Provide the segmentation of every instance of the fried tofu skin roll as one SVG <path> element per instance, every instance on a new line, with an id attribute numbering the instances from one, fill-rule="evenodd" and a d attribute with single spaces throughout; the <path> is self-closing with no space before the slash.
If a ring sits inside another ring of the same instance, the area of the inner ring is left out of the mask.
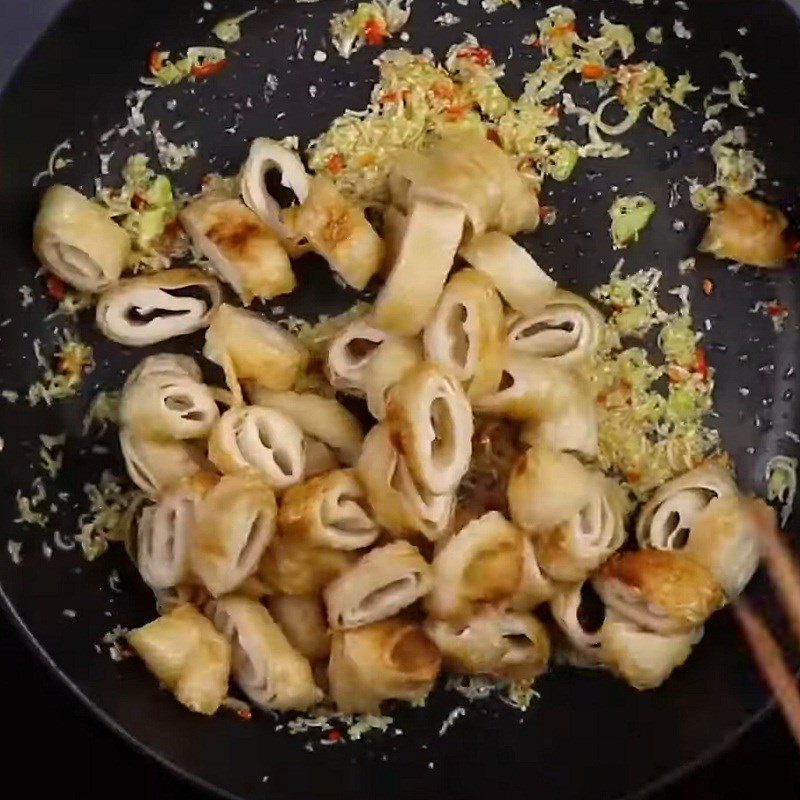
<path id="1" fill-rule="evenodd" d="M 212 316 L 221 303 L 221 291 L 217 281 L 199 270 L 178 268 L 150 275 L 144 275 L 120 281 L 100 295 L 96 310 L 96 324 L 106 338 L 127 346 L 142 347 L 192 333 L 208 326 Z"/>
<path id="2" fill-rule="evenodd" d="M 222 368 L 225 374 L 226 383 L 238 402 L 242 400 L 241 382 L 248 381 L 270 390 L 283 391 L 290 389 L 308 365 L 309 355 L 307 349 L 294 337 L 278 325 L 244 309 L 223 304 L 214 316 L 207 331 L 203 353 L 205 357 Z"/>
<path id="3" fill-rule="evenodd" d="M 469 523 L 445 543 L 437 552 L 432 563 L 432 589 L 425 601 L 426 610 L 432 617 L 457 620 L 469 617 L 483 604 L 500 603 L 512 597 L 520 586 L 523 566 L 523 532 L 509 522 L 497 511 L 487 513 Z"/>
<path id="4" fill-rule="evenodd" d="M 358 627 L 389 618 L 423 597 L 431 589 L 431 569 L 417 549 L 407 541 L 396 541 L 373 550 L 363 556 L 325 589 L 324 595 L 330 627 L 337 629 L 346 629 Z"/>
<path id="5" fill-rule="evenodd" d="M 330 693 L 339 713 L 379 713 L 382 701 L 392 699 L 414 702 L 422 700 L 429 694 L 440 671 L 441 657 L 437 647 L 418 625 L 398 619 L 389 619 L 354 629 L 334 633 L 328 670 Z"/>
<path id="6" fill-rule="evenodd" d="M 283 535 L 298 537 L 316 546 L 345 550 L 357 550 L 370 546 L 378 537 L 380 530 L 368 511 L 365 493 L 353 470 L 335 470 L 293 487 L 286 492 L 282 499 L 278 521 L 279 528 Z"/>
<path id="7" fill-rule="evenodd" d="M 512 350 L 522 352 L 560 366 L 573 367 L 586 363 L 598 350 L 602 341 L 604 322 L 603 316 L 589 301 L 568 291 L 556 290 L 539 311 L 532 314 L 521 314 L 510 321 L 508 333 L 509 344 Z"/>
<path id="8" fill-rule="evenodd" d="M 218 630 L 231 642 L 233 678 L 248 698 L 262 710 L 289 711 L 307 710 L 322 700 L 322 691 L 315 685 L 309 661 L 294 648 L 266 608 L 258 602 L 242 597 L 230 595 L 216 601 L 213 606 L 213 621 Z"/>
<path id="9" fill-rule="evenodd" d="M 405 459 L 414 478 L 420 486 L 435 494 L 447 494 L 454 490 L 468 469 L 471 453 L 471 440 L 473 432 L 472 410 L 459 382 L 432 365 L 422 364 L 403 378 L 389 393 L 386 420 L 391 439 Z"/>
<path id="10" fill-rule="evenodd" d="M 350 551 L 314 546 L 300 537 L 277 535 L 264 554 L 259 567 L 259 576 L 269 588 L 271 592 L 296 596 L 316 595 L 354 564 L 358 558 L 358 554 Z"/>
<path id="11" fill-rule="evenodd" d="M 294 238 L 283 221 L 281 205 L 271 192 L 267 182 L 268 176 L 275 171 L 279 174 L 281 186 L 292 193 L 295 203 L 303 203 L 309 194 L 310 178 L 297 152 L 277 141 L 264 137 L 260 137 L 253 140 L 246 160 L 242 168 L 240 176 L 242 198 L 246 206 L 250 209 L 278 236 L 289 254 L 294 257 L 301 254 L 305 250 Z"/>
<path id="12" fill-rule="evenodd" d="M 491 232 L 473 239 L 461 249 L 461 256 L 473 267 L 488 278 L 511 308 L 524 315 L 533 315 L 541 312 L 547 302 L 553 298 L 557 289 L 555 281 L 546 274 L 529 253 L 509 236 L 499 232 Z"/>
<path id="13" fill-rule="evenodd" d="M 70 187 L 57 184 L 48 189 L 43 198 L 35 221 L 33 234 L 34 252 L 45 268 L 79 291 L 94 293 L 102 292 L 118 280 L 127 263 L 131 245 L 129 235 L 110 218 L 105 210 Z"/>
<path id="14" fill-rule="evenodd" d="M 646 630 L 667 635 L 689 631 L 702 625 L 709 616 L 723 604 L 724 596 L 722 589 L 708 569 L 685 556 L 671 551 L 642 550 L 617 554 L 605 563 L 593 580 L 594 587 L 608 608 Z"/>
<path id="15" fill-rule="evenodd" d="M 195 443 L 184 441 L 158 441 L 141 437 L 133 433 L 130 429 L 122 427 L 119 434 L 120 447 L 127 473 L 133 483 L 153 500 L 176 483 L 201 471 L 207 465 L 202 451 Z"/>
<path id="16" fill-rule="evenodd" d="M 331 267 L 349 286 L 362 291 L 382 265 L 386 246 L 368 221 L 362 209 L 342 195 L 331 180 L 324 176 L 318 175 L 310 179 L 307 197 L 303 203 L 284 212 L 283 221 L 294 240 L 306 239 L 313 250 L 325 258 Z"/>
<path id="17" fill-rule="evenodd" d="M 499 384 L 506 353 L 504 320 L 502 303 L 491 281 L 477 270 L 465 269 L 456 273 L 448 282 L 440 298 L 432 319 L 425 328 L 423 336 L 426 359 L 437 364 L 446 372 L 457 378 L 464 386 L 471 399 L 494 391 Z"/>
<path id="18" fill-rule="evenodd" d="M 289 641 L 296 650 L 312 662 L 327 658 L 330 652 L 331 635 L 327 627 L 323 603 L 317 595 L 276 595 L 268 598 L 268 609 L 275 620 L 280 626 Z"/>
<path id="19" fill-rule="evenodd" d="M 788 221 L 780 210 L 745 195 L 727 195 L 720 208 L 712 212 L 710 222 L 698 249 L 703 253 L 709 253 L 718 259 L 728 259 L 747 265 L 769 269 L 776 269 L 785 266 L 790 251 L 785 237 Z"/>
<path id="20" fill-rule="evenodd" d="M 216 631 L 212 623 L 191 605 L 182 605 L 163 616 L 129 633 L 127 639 L 132 648 L 142 659 L 150 672 L 175 695 L 176 699 L 192 711 L 207 715 L 214 715 L 228 692 L 228 682 L 231 666 L 231 647 L 226 638 Z"/>
<path id="21" fill-rule="evenodd" d="M 357 473 L 366 493 L 374 519 L 383 528 L 395 537 L 408 538 L 420 533 L 433 542 L 444 535 L 451 521 L 455 505 L 455 493 L 441 495 L 433 494 L 416 483 L 405 460 L 392 445 L 390 433 L 385 424 L 375 425 L 365 439 L 362 452 L 356 467 Z"/>
<path id="22" fill-rule="evenodd" d="M 275 532 L 277 511 L 275 497 L 269 485 L 255 476 L 248 475 L 222 476 L 215 487 L 206 494 L 199 508 L 195 535 L 190 552 L 191 569 L 214 597 L 233 591 L 256 571 L 263 554 Z"/>
<path id="23" fill-rule="evenodd" d="M 576 516 L 590 501 L 596 486 L 597 476 L 573 456 L 566 453 L 560 453 L 545 447 L 530 447 L 517 461 L 512 468 L 508 484 L 508 501 L 512 520 L 524 530 L 534 534 L 551 529 L 566 522 Z"/>
<path id="24" fill-rule="evenodd" d="M 536 534 L 535 548 L 541 568 L 555 581 L 576 583 L 582 581 L 623 545 L 626 537 L 625 522 L 627 499 L 621 486 L 615 481 L 597 474 L 589 501 L 577 514 L 555 527 Z"/>
<path id="25" fill-rule="evenodd" d="M 278 410 L 293 420 L 305 434 L 332 449 L 340 463 L 350 466 L 356 463 L 360 453 L 364 436 L 361 425 L 354 415 L 335 399 L 320 396 L 310 392 L 274 391 L 264 387 L 250 384 L 247 388 L 247 395 L 254 404 Z"/>
<path id="26" fill-rule="evenodd" d="M 204 496 L 216 483 L 217 477 L 211 473 L 198 473 L 191 478 L 182 481 L 161 497 L 157 503 L 146 506 L 141 510 L 137 525 L 134 559 L 144 582 L 154 590 L 170 589 L 191 580 L 190 550 L 196 527 L 199 507 Z"/>
<path id="27" fill-rule="evenodd" d="M 531 614 L 501 611 L 488 607 L 462 623 L 438 620 L 427 620 L 425 630 L 441 651 L 445 666 L 457 672 L 468 674 L 482 674 L 514 680 L 532 680 L 545 672 L 550 656 L 550 644 L 547 632 L 543 624 Z"/>
<path id="28" fill-rule="evenodd" d="M 691 629 L 687 632 L 665 635 L 644 630 L 625 618 L 610 614 L 600 630 L 600 649 L 604 665 L 635 688 L 641 690 L 657 688 L 679 667 L 687 660 L 695 644 L 699 642 L 703 634 L 702 627 Z"/>
<path id="29" fill-rule="evenodd" d="M 365 374 L 367 367 L 382 345 L 395 337 L 390 334 L 373 326 L 367 319 L 357 319 L 347 325 L 332 338 L 327 349 L 325 368 L 329 382 L 336 390 L 361 395 L 365 393 Z"/>
<path id="30" fill-rule="evenodd" d="M 239 200 L 213 193 L 209 193 L 193 201 L 180 212 L 179 218 L 193 244 L 209 261 L 216 275 L 232 287 L 244 305 L 250 305 L 255 298 L 270 299 L 295 290 L 296 283 L 289 258 L 278 236 Z"/>
<path id="31" fill-rule="evenodd" d="M 454 262 L 463 233 L 465 217 L 462 210 L 453 206 L 420 200 L 414 203 L 410 210 L 407 223 L 396 256 L 385 282 L 378 295 L 373 308 L 373 321 L 378 328 L 402 336 L 416 336 L 430 320 Z"/>
<path id="32" fill-rule="evenodd" d="M 136 436 L 157 440 L 189 440 L 206 438 L 219 417 L 219 410 L 209 387 L 189 376 L 178 374 L 149 373 L 126 385 L 122 394 L 120 408 L 120 423 Z"/>
<path id="33" fill-rule="evenodd" d="M 277 492 L 302 481 L 305 475 L 305 444 L 303 431 L 288 417 L 277 410 L 255 406 L 231 408 L 223 414 L 212 430 L 209 438 L 208 451 L 209 460 L 224 474 L 256 473 Z"/>

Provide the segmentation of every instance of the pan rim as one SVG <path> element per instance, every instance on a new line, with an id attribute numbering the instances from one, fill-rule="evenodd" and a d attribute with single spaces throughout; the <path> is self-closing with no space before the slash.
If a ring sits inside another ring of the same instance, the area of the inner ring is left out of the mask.
<path id="1" fill-rule="evenodd" d="M 6 617 L 54 678 L 61 683 L 105 726 L 135 751 L 147 757 L 185 783 L 212 796 L 233 800 L 241 800 L 241 796 L 230 792 L 180 765 L 154 747 L 145 743 L 120 723 L 74 681 L 59 665 L 22 618 L 7 593 L 4 585 L 0 581 L 0 598 Z M 714 761 L 737 744 L 745 734 L 775 712 L 776 702 L 771 696 L 762 707 L 752 713 L 720 739 L 704 748 L 693 758 L 667 771 L 636 789 L 615 796 L 610 800 L 643 800 L 658 791 L 675 784 Z M 5 94 L 14 82 L 35 47 L 46 34 L 58 25 L 74 0 L 59 0 L 59 7 L 52 12 L 24 51 L 17 56 L 5 79 L 0 82 L 0 95 Z M 795 15 L 800 17 L 800 0 L 780 0 Z"/>

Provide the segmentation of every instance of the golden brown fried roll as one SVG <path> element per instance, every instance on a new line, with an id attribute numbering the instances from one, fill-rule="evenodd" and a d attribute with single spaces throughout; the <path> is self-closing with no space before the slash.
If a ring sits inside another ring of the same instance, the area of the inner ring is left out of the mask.
<path id="1" fill-rule="evenodd" d="M 364 440 L 363 449 L 356 468 L 360 480 L 365 489 L 374 518 L 379 525 L 393 535 L 399 537 L 406 537 L 421 533 L 433 542 L 444 534 L 452 517 L 455 503 L 455 494 L 437 495 L 418 485 L 412 476 L 405 460 L 392 445 L 388 428 L 385 424 L 379 424 L 372 429 Z"/>
<path id="2" fill-rule="evenodd" d="M 206 494 L 199 508 L 195 535 L 190 552 L 190 562 L 193 571 L 214 597 L 233 591 L 257 570 L 261 557 L 274 535 L 277 509 L 274 495 L 269 485 L 255 476 L 247 475 L 222 476 L 217 485 Z"/>
<path id="3" fill-rule="evenodd" d="M 368 409 L 375 419 L 381 420 L 385 417 L 389 391 L 422 361 L 422 348 L 417 340 L 404 337 L 395 337 L 383 343 L 377 350 L 364 370 L 364 386 Z"/>
<path id="4" fill-rule="evenodd" d="M 538 561 L 534 546 L 529 537 L 523 537 L 522 562 L 520 580 L 513 594 L 504 605 L 515 611 L 527 612 L 532 610 L 552 598 L 556 590 L 555 584 L 544 574 Z"/>
<path id="5" fill-rule="evenodd" d="M 323 603 L 317 595 L 298 596 L 290 595 L 277 595 L 269 598 L 268 603 L 269 610 L 275 620 L 280 626 L 289 641 L 295 649 L 312 662 L 329 657 L 330 649 L 330 633 L 327 627 Z"/>
<path id="6" fill-rule="evenodd" d="M 737 496 L 738 490 L 730 471 L 717 462 L 709 461 L 662 485 L 641 509 L 637 520 L 636 535 L 640 546 L 661 549 L 680 549 L 686 545 L 692 527 L 696 518 L 714 498 Z"/>
<path id="7" fill-rule="evenodd" d="M 600 630 L 600 650 L 604 665 L 637 689 L 644 690 L 658 687 L 679 667 L 687 660 L 694 645 L 699 642 L 703 634 L 703 627 L 691 629 L 687 632 L 665 635 L 643 630 L 631 621 L 610 613 Z"/>
<path id="8" fill-rule="evenodd" d="M 110 218 L 105 210 L 70 187 L 58 184 L 50 187 L 44 195 L 34 224 L 33 239 L 34 251 L 44 267 L 78 290 L 95 293 L 101 292 L 118 280 L 126 265 L 131 246 L 129 235 Z"/>
<path id="9" fill-rule="evenodd" d="M 757 569 L 760 557 L 759 532 L 765 515 L 773 518 L 775 512 L 764 501 L 730 495 L 714 499 L 695 517 L 685 547 L 680 552 L 704 566 L 711 572 L 722 587 L 728 600 L 733 600 L 743 591 Z"/>
<path id="10" fill-rule="evenodd" d="M 433 365 L 421 364 L 393 387 L 388 397 L 386 421 L 392 442 L 404 457 L 416 482 L 432 493 L 447 494 L 455 489 L 469 466 L 473 428 L 472 409 L 459 383 Z"/>
<path id="11" fill-rule="evenodd" d="M 590 397 L 591 391 L 585 379 L 572 371 L 522 353 L 510 352 L 504 362 L 499 384 L 494 391 L 476 399 L 474 405 L 477 412 L 523 421 L 535 419 L 541 423 L 545 420 L 558 420 L 561 415 L 569 414 L 571 409 L 581 402 L 583 396 Z"/>
<path id="12" fill-rule="evenodd" d="M 180 482 L 161 497 L 158 502 L 142 509 L 138 520 L 134 559 L 144 582 L 154 590 L 167 589 L 189 581 L 191 574 L 189 553 L 196 526 L 198 510 L 203 497 L 216 483 L 217 477 L 211 473 L 198 473 L 193 477 Z"/>
<path id="13" fill-rule="evenodd" d="M 599 436 L 597 404 L 588 387 L 584 384 L 584 391 L 574 393 L 562 407 L 554 411 L 548 411 L 539 419 L 531 419 L 526 422 L 521 433 L 521 440 L 531 445 L 540 444 L 555 450 L 578 453 L 589 458 L 595 458 L 599 451 Z M 577 383 L 583 382 L 579 378 Z"/>
<path id="14" fill-rule="evenodd" d="M 132 385 L 142 378 L 156 374 L 163 376 L 172 376 L 177 375 L 185 377 L 189 377 L 198 382 L 202 382 L 202 372 L 194 359 L 187 355 L 168 353 L 160 353 L 143 358 L 131 372 L 125 382 L 125 388 Z"/>
<path id="15" fill-rule="evenodd" d="M 553 580 L 563 582 L 580 582 L 601 565 L 608 557 L 622 546 L 626 538 L 625 517 L 628 503 L 623 488 L 616 482 L 597 473 L 589 501 L 577 514 L 554 528 L 537 533 L 535 540 L 535 549 L 540 566 Z"/>
<path id="16" fill-rule="evenodd" d="M 328 672 L 331 696 L 339 713 L 379 713 L 383 700 L 396 699 L 412 702 L 422 700 L 429 694 L 439 673 L 441 662 L 439 650 L 418 625 L 398 619 L 389 619 L 351 630 L 334 633 Z"/>
<path id="17" fill-rule="evenodd" d="M 227 693 L 231 662 L 231 649 L 227 640 L 216 631 L 212 623 L 190 605 L 183 605 L 147 624 L 130 632 L 127 637 L 129 644 L 143 660 L 148 669 L 175 695 L 176 699 L 192 711 L 208 715 L 216 712 Z"/>
<path id="18" fill-rule="evenodd" d="M 266 178 L 271 172 L 277 171 L 280 176 L 281 185 L 292 192 L 298 203 L 303 203 L 308 196 L 310 179 L 298 154 L 283 143 L 264 137 L 260 137 L 253 140 L 246 160 L 242 168 L 240 177 L 242 200 L 280 239 L 291 256 L 302 254 L 303 249 L 294 241 L 282 218 L 282 210 L 280 204 L 271 194 L 268 188 Z"/>
<path id="19" fill-rule="evenodd" d="M 534 230 L 539 225 L 539 204 L 534 188 L 517 170 L 514 161 L 498 146 L 481 135 L 467 133 L 460 135 L 448 136 L 423 153 L 407 151 L 395 160 L 390 181 L 390 186 L 395 204 L 404 207 L 422 199 L 458 207 L 464 210 L 472 234 L 479 236 L 487 230 L 498 230 L 508 234 Z"/>
<path id="20" fill-rule="evenodd" d="M 364 436 L 361 425 L 356 418 L 335 399 L 320 396 L 310 392 L 273 391 L 261 386 L 251 385 L 246 387 L 248 397 L 256 405 L 277 409 L 293 420 L 306 435 L 321 442 L 331 448 L 342 463 L 348 465 L 354 464 L 358 458 Z"/>
<path id="21" fill-rule="evenodd" d="M 209 260 L 212 268 L 219 278 L 231 286 L 245 305 L 249 305 L 254 298 L 268 299 L 291 292 L 297 285 L 287 253 L 275 233 L 239 200 L 210 192 L 193 201 L 180 212 L 180 220 L 195 247 Z"/>
<path id="22" fill-rule="evenodd" d="M 357 319 L 347 325 L 332 338 L 328 347 L 326 362 L 326 374 L 331 384 L 336 390 L 360 394 L 365 393 L 365 369 L 382 344 L 391 339 L 392 335 L 375 327 L 367 319 Z"/>
<path id="23" fill-rule="evenodd" d="M 748 265 L 767 268 L 779 268 L 784 266 L 789 254 L 785 233 L 789 222 L 780 210 L 745 195 L 727 195 L 720 208 L 712 212 L 709 225 L 698 248 L 700 252 L 711 253 L 716 259 L 728 259 Z"/>
<path id="24" fill-rule="evenodd" d="M 440 298 L 433 316 L 425 328 L 423 335 L 426 358 L 463 383 L 471 399 L 494 391 L 498 386 L 505 358 L 506 346 L 502 303 L 491 281 L 484 275 L 474 269 L 465 269 L 456 273 L 448 282 Z"/>
<path id="25" fill-rule="evenodd" d="M 474 268 L 488 277 L 504 299 L 514 310 L 527 315 L 532 315 L 541 312 L 547 302 L 553 298 L 557 287 L 555 281 L 544 272 L 530 254 L 506 234 L 498 232 L 490 232 L 473 239 L 461 249 L 460 254 Z"/>
<path id="26" fill-rule="evenodd" d="M 255 406 L 231 408 L 223 414 L 211 431 L 208 444 L 208 458 L 223 474 L 256 473 L 274 489 L 279 491 L 302 481 L 305 474 L 305 445 L 303 432 L 290 418 L 277 410 Z"/>
<path id="27" fill-rule="evenodd" d="M 294 536 L 304 539 L 311 545 L 346 550 L 357 550 L 371 545 L 379 535 L 379 528 L 366 509 L 367 502 L 364 490 L 351 469 L 332 471 L 289 489 L 282 498 L 278 521 L 280 531 L 287 536 Z"/>
<path id="28" fill-rule="evenodd" d="M 217 600 L 213 605 L 213 621 L 218 630 L 231 642 L 233 677 L 247 697 L 262 710 L 288 711 L 308 709 L 322 699 L 322 691 L 315 685 L 309 661 L 293 647 L 265 607 L 254 600 L 231 595 Z"/>
<path id="29" fill-rule="evenodd" d="M 453 206 L 418 200 L 412 206 L 396 258 L 384 285 L 377 296 L 373 309 L 373 317 L 375 326 L 398 335 L 416 336 L 430 320 L 454 261 L 463 232 L 465 216 L 462 210 Z"/>
<path id="30" fill-rule="evenodd" d="M 175 268 L 152 275 L 144 275 L 120 281 L 100 295 L 96 310 L 96 324 L 107 338 L 127 346 L 146 346 L 194 332 L 208 326 L 211 317 L 221 303 L 221 291 L 217 281 L 199 270 Z"/>
<path id="31" fill-rule="evenodd" d="M 315 251 L 325 258 L 331 267 L 353 288 L 363 290 L 371 278 L 381 266 L 385 250 L 383 242 L 368 221 L 362 209 L 343 196 L 329 178 L 318 174 L 310 180 L 307 197 L 302 204 L 287 210 L 283 213 L 283 221 L 295 241 L 304 237 Z"/>
<path id="32" fill-rule="evenodd" d="M 431 568 L 416 548 L 408 542 L 396 541 L 370 551 L 326 588 L 324 594 L 329 624 L 333 629 L 345 629 L 358 627 L 391 617 L 423 597 L 431 589 Z"/>
<path id="33" fill-rule="evenodd" d="M 593 584 L 608 608 L 646 630 L 667 635 L 688 631 L 699 626 L 723 604 L 724 596 L 721 587 L 707 568 L 687 557 L 671 551 L 641 550 L 616 555 L 605 563 L 593 580 Z"/>
<path id="34" fill-rule="evenodd" d="M 508 482 L 508 501 L 512 520 L 526 531 L 537 533 L 550 529 L 568 521 L 579 513 L 590 501 L 595 488 L 596 474 L 586 468 L 572 455 L 555 451 L 542 446 L 533 446 L 513 465 Z"/>
<path id="35" fill-rule="evenodd" d="M 358 556 L 354 552 L 322 547 L 316 547 L 297 537 L 277 535 L 264 554 L 259 567 L 259 575 L 272 592 L 290 595 L 313 595 L 318 593 L 357 561 Z"/>
<path id="36" fill-rule="evenodd" d="M 580 667 L 590 667 L 599 665 L 601 657 L 601 629 L 608 615 L 603 602 L 597 595 L 589 582 L 581 584 L 558 585 L 550 602 L 550 609 L 554 620 L 563 634 L 567 644 L 566 657 L 570 664 Z"/>
<path id="37" fill-rule="evenodd" d="M 151 373 L 140 377 L 134 383 L 127 383 L 121 397 L 120 412 L 120 424 L 130 430 L 134 435 L 155 440 L 181 440 L 206 438 L 219 417 L 219 412 L 210 388 L 188 376 L 177 374 Z"/>
<path id="38" fill-rule="evenodd" d="M 464 619 L 472 615 L 481 604 L 502 602 L 510 599 L 521 585 L 523 564 L 523 533 L 498 512 L 492 511 L 467 524 L 438 550 L 432 564 L 432 588 L 425 601 L 426 612 L 434 617 L 444 619 Z"/>
<path id="39" fill-rule="evenodd" d="M 241 401 L 240 381 L 250 381 L 271 390 L 282 391 L 290 389 L 307 365 L 309 357 L 307 349 L 293 336 L 279 326 L 251 312 L 224 303 L 214 316 L 206 334 L 203 356 L 223 368 L 227 384 L 236 397 L 237 401 Z"/>
<path id="40" fill-rule="evenodd" d="M 121 428 L 119 434 L 120 447 L 127 473 L 133 483 L 150 498 L 156 498 L 172 485 L 201 471 L 206 464 L 203 452 L 197 445 L 184 441 L 157 441 L 140 437 L 127 428 Z"/>
<path id="41" fill-rule="evenodd" d="M 515 680 L 531 680 L 545 672 L 550 656 L 550 643 L 546 629 L 534 615 L 515 612 L 506 612 L 488 607 L 462 623 L 429 619 L 425 624 L 425 630 L 439 648 L 446 666 L 455 671 L 468 674 L 485 674 Z"/>
<path id="42" fill-rule="evenodd" d="M 575 366 L 587 362 L 597 351 L 601 343 L 604 321 L 602 314 L 588 301 L 580 296 L 564 290 L 557 290 L 537 313 L 517 317 L 510 322 L 508 337 L 511 349 L 563 366 Z"/>

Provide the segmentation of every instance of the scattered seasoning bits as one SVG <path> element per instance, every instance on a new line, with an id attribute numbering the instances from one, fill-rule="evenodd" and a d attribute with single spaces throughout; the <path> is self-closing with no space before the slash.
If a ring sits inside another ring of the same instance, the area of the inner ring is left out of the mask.
<path id="1" fill-rule="evenodd" d="M 702 288 L 703 292 L 706 296 L 710 296 L 714 289 L 714 285 L 711 280 L 706 278 L 702 282 Z"/>
<path id="2" fill-rule="evenodd" d="M 7 544 L 7 549 L 12 562 L 15 566 L 21 564 L 22 559 L 21 555 L 22 543 L 14 540 L 9 540 Z"/>
<path id="3" fill-rule="evenodd" d="M 673 31 L 677 37 L 681 39 L 688 40 L 692 38 L 692 32 L 686 28 L 684 23 L 682 20 L 676 19 L 673 25 Z"/>
<path id="4" fill-rule="evenodd" d="M 62 615 L 67 618 L 73 619 L 77 616 L 77 612 L 72 609 L 66 608 L 62 610 Z"/>
<path id="5" fill-rule="evenodd" d="M 313 60 L 318 63 L 324 63 L 327 59 L 327 53 L 321 50 L 316 50 L 313 56 Z"/>

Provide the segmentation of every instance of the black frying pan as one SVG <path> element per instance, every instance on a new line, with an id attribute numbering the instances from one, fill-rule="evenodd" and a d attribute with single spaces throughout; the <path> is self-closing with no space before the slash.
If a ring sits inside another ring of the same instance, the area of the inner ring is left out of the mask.
<path id="1" fill-rule="evenodd" d="M 134 660 L 115 664 L 98 641 L 116 623 L 132 628 L 153 616 L 152 600 L 119 548 L 88 565 L 74 552 L 43 556 L 40 541 L 52 541 L 53 529 L 20 531 L 13 525 L 15 492 L 36 476 L 38 433 L 70 431 L 65 468 L 48 496 L 68 491 L 51 525 L 71 533 L 84 483 L 119 463 L 112 436 L 109 456 L 95 454 L 78 435 L 85 405 L 99 387 L 113 387 L 145 352 L 125 350 L 103 341 L 84 320 L 81 334 L 96 345 L 97 366 L 80 400 L 48 408 L 1 404 L 0 426 L 6 449 L 0 455 L 0 529 L 5 537 L 24 541 L 21 567 L 0 556 L 0 581 L 7 608 L 24 634 L 63 681 L 118 733 L 196 784 L 236 798 L 482 798 L 494 796 L 587 800 L 634 797 L 720 751 L 765 711 L 769 700 L 726 613 L 715 616 L 691 661 L 662 688 L 642 695 L 604 673 L 555 670 L 536 685 L 542 696 L 524 716 L 494 700 L 474 706 L 442 737 L 441 722 L 462 697 L 438 692 L 423 710 L 399 708 L 389 734 L 353 744 L 320 747 L 317 738 L 275 733 L 276 719 L 259 716 L 247 724 L 226 713 L 209 720 L 186 713 Z M 700 115 L 680 113 L 678 134 L 670 140 L 643 125 L 628 137 L 634 154 L 621 162 L 582 162 L 576 182 L 556 187 L 546 201 L 559 207 L 559 222 L 532 237 L 527 246 L 561 283 L 584 292 L 605 278 L 616 260 L 606 232 L 612 185 L 653 196 L 662 212 L 626 258 L 629 267 L 660 266 L 667 286 L 692 285 L 696 320 L 710 320 L 706 340 L 717 375 L 718 424 L 745 486 L 763 492 L 763 467 L 773 454 L 796 452 L 791 432 L 799 430 L 795 355 L 798 351 L 798 280 L 793 270 L 773 275 L 735 274 L 701 259 L 697 274 L 679 278 L 676 263 L 693 252 L 704 222 L 684 201 L 667 211 L 667 183 L 688 175 L 709 178 L 708 136 L 700 133 Z M 38 377 L 31 342 L 51 343 L 58 321 L 43 321 L 49 309 L 30 249 L 30 227 L 40 190 L 30 186 L 54 144 L 70 136 L 74 163 L 57 178 L 90 193 L 98 168 L 98 136 L 125 116 L 124 92 L 136 88 L 146 54 L 155 43 L 175 51 L 211 40 L 208 28 L 217 18 L 252 8 L 253 2 L 224 2 L 205 12 L 198 0 L 109 4 L 101 0 L 79 0 L 71 4 L 29 54 L 0 101 L 3 289 L 0 300 L 0 351 L 1 388 L 22 389 Z M 343 2 L 296 3 L 289 0 L 262 1 L 260 13 L 246 23 L 227 70 L 209 82 L 158 91 L 144 106 L 149 120 L 159 118 L 172 139 L 200 141 L 200 155 L 178 179 L 184 188 L 194 190 L 203 171 L 235 169 L 253 136 L 315 135 L 346 107 L 364 107 L 372 79 L 374 50 L 364 50 L 346 63 L 333 54 L 321 65 L 310 57 L 324 42 L 328 18 Z M 687 11 L 666 0 L 639 8 L 620 2 L 572 2 L 581 19 L 605 10 L 635 28 L 642 58 L 651 54 L 643 33 L 651 24 L 663 25 L 667 35 L 655 58 L 674 76 L 686 67 L 705 89 L 729 79 L 718 51 L 734 48 L 758 76 L 750 103 L 765 110 L 746 122 L 775 182 L 763 185 L 767 196 L 794 215 L 795 187 L 800 185 L 800 68 L 800 23 L 788 6 L 778 0 L 691 0 Z M 519 43 L 549 3 L 531 2 L 487 16 L 475 0 L 469 6 L 416 0 L 410 27 L 412 48 L 432 47 L 439 54 L 470 29 L 504 61 L 513 46 L 508 83 L 514 88 L 536 57 Z M 310 317 L 342 309 L 352 301 L 320 268 L 299 269 L 302 287 L 286 304 L 288 313 Z M 791 310 L 786 330 L 777 338 L 768 319 L 750 311 L 757 300 L 777 300 Z M 114 141 L 113 175 L 143 139 L 130 136 Z M 34 284 L 38 299 L 22 309 L 16 286 Z M 278 91 L 267 103 L 262 88 L 269 71 L 280 77 Z M 447 9 L 465 21 L 452 29 L 432 24 Z M 678 16 L 694 36 L 687 42 L 669 33 Z M 711 274 L 717 288 L 710 298 L 699 292 L 700 278 Z M 198 338 L 171 343 L 170 349 L 197 352 Z M 304 59 L 297 58 L 297 27 L 307 30 Z M 112 569 L 120 576 L 123 594 L 108 584 Z M 166 121 L 181 118 L 186 126 L 174 134 Z M 687 222 L 684 232 L 672 231 L 675 217 Z M 170 98 L 177 98 L 178 112 L 165 110 Z"/>

